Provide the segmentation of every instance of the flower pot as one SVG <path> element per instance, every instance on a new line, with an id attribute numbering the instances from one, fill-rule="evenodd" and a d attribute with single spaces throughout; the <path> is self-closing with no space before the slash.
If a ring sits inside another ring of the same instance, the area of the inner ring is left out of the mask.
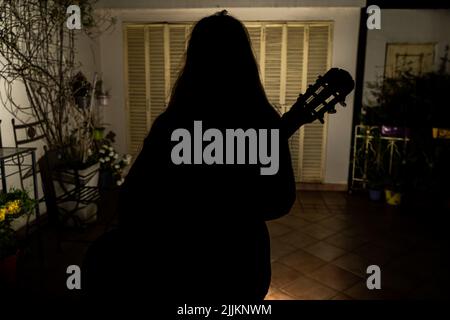
<path id="1" fill-rule="evenodd" d="M 386 188 L 385 193 L 386 203 L 393 206 L 396 206 L 401 204 L 402 194 L 399 192 L 394 191 L 387 189 Z"/>
<path id="2" fill-rule="evenodd" d="M 14 254 L 6 257 L 2 259 L 0 259 L 0 285 L 5 284 L 6 284 L 6 287 L 11 287 L 9 288 L 15 287 L 16 283 L 17 265 L 17 261 L 18 253 Z"/>
<path id="3" fill-rule="evenodd" d="M 450 139 L 450 129 L 434 128 L 432 128 L 432 135 L 434 139 Z"/>
<path id="4" fill-rule="evenodd" d="M 381 128 L 381 133 L 383 136 L 390 137 L 400 137 L 398 138 L 409 137 L 410 135 L 410 128 L 392 126 L 384 125 L 382 125 Z"/>
<path id="5" fill-rule="evenodd" d="M 380 201 L 382 194 L 382 190 L 369 189 L 369 199 L 373 201 Z"/>

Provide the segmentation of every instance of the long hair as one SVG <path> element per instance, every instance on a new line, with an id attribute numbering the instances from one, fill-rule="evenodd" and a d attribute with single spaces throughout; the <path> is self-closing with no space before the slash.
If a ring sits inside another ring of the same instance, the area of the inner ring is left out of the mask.
<path id="1" fill-rule="evenodd" d="M 191 33 L 186 52 L 184 65 L 172 90 L 168 110 L 183 109 L 187 112 L 214 113 L 226 112 L 230 113 L 239 108 L 240 113 L 270 106 L 264 91 L 260 78 L 256 61 L 252 49 L 247 30 L 243 24 L 235 18 L 223 11 L 203 18 L 196 23 Z"/>

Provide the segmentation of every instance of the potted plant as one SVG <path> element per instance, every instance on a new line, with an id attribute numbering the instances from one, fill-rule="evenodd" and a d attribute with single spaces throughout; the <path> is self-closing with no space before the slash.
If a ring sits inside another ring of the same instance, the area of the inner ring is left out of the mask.
<path id="1" fill-rule="evenodd" d="M 36 201 L 30 198 L 27 192 L 16 189 L 11 189 L 10 192 L 4 193 L 0 193 L 0 284 L 5 283 L 12 286 L 15 284 L 16 272 L 16 266 L 19 249 L 18 240 L 16 236 L 16 232 L 11 225 L 13 220 L 23 215 L 29 214 L 33 211 Z"/>
<path id="2" fill-rule="evenodd" d="M 446 137 L 450 137 L 445 129 L 450 129 L 450 103 L 448 97 L 448 89 L 450 85 L 450 75 L 447 71 L 448 58 L 446 53 L 438 70 L 419 74 L 414 74 L 408 71 L 400 72 L 398 77 L 392 78 L 385 78 L 380 81 L 368 83 L 367 86 L 371 95 L 361 113 L 361 123 L 381 127 L 383 139 L 397 145 L 394 154 L 399 155 L 399 159 L 394 160 L 395 164 L 388 170 L 389 174 L 386 180 L 387 200 L 398 203 L 402 201 L 413 208 L 417 208 L 417 204 L 422 204 L 426 208 L 446 201 L 449 197 L 449 186 L 450 170 L 448 164 L 450 160 L 450 149 Z"/>
<path id="3" fill-rule="evenodd" d="M 385 196 L 386 202 L 388 205 L 397 206 L 401 204 L 402 203 L 403 187 L 403 183 L 398 179 L 391 175 L 386 178 L 385 189 Z"/>

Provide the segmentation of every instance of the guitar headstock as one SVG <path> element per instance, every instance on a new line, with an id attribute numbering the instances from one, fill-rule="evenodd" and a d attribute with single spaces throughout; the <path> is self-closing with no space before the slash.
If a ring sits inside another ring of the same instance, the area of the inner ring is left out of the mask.
<path id="1" fill-rule="evenodd" d="M 314 84 L 310 85 L 304 94 L 300 95 L 296 103 L 302 105 L 304 109 L 303 111 L 310 113 L 314 118 L 319 120 L 322 123 L 324 123 L 323 117 L 325 112 L 332 113 L 336 113 L 335 105 L 338 103 L 345 107 L 346 106 L 345 101 L 346 96 L 354 89 L 354 80 L 348 72 L 342 69 L 336 68 L 330 68 L 323 76 L 319 76 L 317 80 Z"/>

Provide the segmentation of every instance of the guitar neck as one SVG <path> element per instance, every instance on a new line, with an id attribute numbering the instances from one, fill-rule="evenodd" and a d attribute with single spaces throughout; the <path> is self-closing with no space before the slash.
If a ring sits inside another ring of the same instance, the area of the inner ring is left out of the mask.
<path id="1" fill-rule="evenodd" d="M 331 113 L 336 113 L 335 105 L 338 103 L 345 107 L 345 97 L 354 89 L 354 81 L 349 73 L 343 69 L 333 68 L 322 76 L 319 76 L 316 82 L 308 87 L 304 94 L 300 94 L 297 100 L 290 109 L 290 110 L 282 115 L 280 129 L 284 137 L 289 138 L 304 124 L 312 122 L 317 119 L 322 123 L 324 123 L 323 117 L 326 112 Z"/>

